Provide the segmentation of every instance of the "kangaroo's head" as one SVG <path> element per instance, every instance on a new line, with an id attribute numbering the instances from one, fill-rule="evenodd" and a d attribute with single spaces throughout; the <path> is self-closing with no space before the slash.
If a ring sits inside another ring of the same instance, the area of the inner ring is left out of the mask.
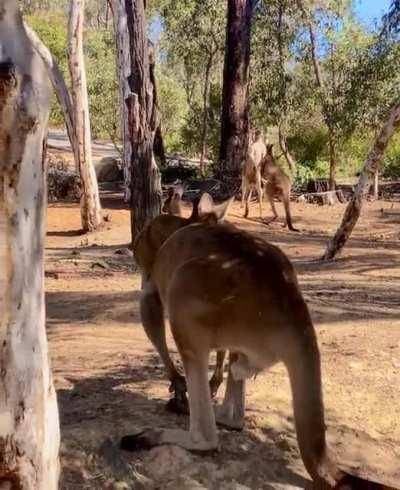
<path id="1" fill-rule="evenodd" d="M 263 175 L 269 168 L 270 169 L 276 166 L 276 162 L 273 153 L 273 144 L 267 144 L 266 147 L 266 153 L 261 165 Z"/>
<path id="2" fill-rule="evenodd" d="M 168 214 L 178 216 L 182 216 L 182 198 L 184 190 L 183 186 L 176 186 L 168 188 L 168 195 L 163 205 L 162 212 Z"/>
<path id="3" fill-rule="evenodd" d="M 224 220 L 228 212 L 230 206 L 234 199 L 233 197 L 217 205 L 209 194 L 205 193 L 200 197 L 196 199 L 193 204 L 192 215 L 188 218 L 173 214 L 162 214 L 153 219 L 140 233 L 137 238 L 134 245 L 134 255 L 137 262 L 141 268 L 145 278 L 149 275 L 155 258 L 158 251 L 165 241 L 176 231 L 184 227 L 197 223 L 218 223 Z"/>

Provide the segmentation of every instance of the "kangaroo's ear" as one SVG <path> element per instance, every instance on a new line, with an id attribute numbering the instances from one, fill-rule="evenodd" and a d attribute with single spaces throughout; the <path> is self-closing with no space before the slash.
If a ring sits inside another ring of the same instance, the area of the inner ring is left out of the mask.
<path id="1" fill-rule="evenodd" d="M 181 198 L 182 198 L 184 192 L 184 188 L 183 185 L 179 184 L 180 185 L 175 186 L 175 196 L 178 195 L 180 199 Z"/>
<path id="2" fill-rule="evenodd" d="M 268 154 L 272 155 L 273 145 L 274 144 L 268 144 L 267 146 L 267 150 Z"/>
<path id="3" fill-rule="evenodd" d="M 234 196 L 229 199 L 218 205 L 214 204 L 213 198 L 207 193 L 204 193 L 198 202 L 197 209 L 197 219 L 207 222 L 223 222 L 228 212 L 230 206 L 234 200 Z"/>
<path id="4" fill-rule="evenodd" d="M 223 222 L 225 219 L 228 213 L 230 207 L 234 201 L 235 197 L 233 195 L 232 197 L 218 205 L 214 205 L 213 210 L 213 214 L 216 218 L 218 222 Z"/>
<path id="5" fill-rule="evenodd" d="M 202 217 L 209 214 L 213 213 L 214 206 L 214 202 L 212 197 L 211 195 L 207 193 L 203 193 L 198 203 L 198 213 L 199 217 Z"/>

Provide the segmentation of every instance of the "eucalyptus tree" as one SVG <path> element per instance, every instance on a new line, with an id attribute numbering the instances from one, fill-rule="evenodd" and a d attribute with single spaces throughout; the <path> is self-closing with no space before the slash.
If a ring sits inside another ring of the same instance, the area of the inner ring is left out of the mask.
<path id="1" fill-rule="evenodd" d="M 236 177 L 240 174 L 242 165 L 246 155 L 248 144 L 249 120 L 249 99 L 248 92 L 251 34 L 253 15 L 258 0 L 228 0 L 223 81 L 220 151 L 219 158 L 224 177 L 231 176 Z"/>
<path id="2" fill-rule="evenodd" d="M 296 165 L 295 158 L 289 150 L 287 142 L 287 133 L 295 125 L 297 112 L 300 106 L 306 106 L 304 89 L 299 98 L 295 88 L 301 81 L 303 74 L 296 60 L 296 55 L 295 51 L 298 39 L 299 31 L 298 27 L 300 18 L 297 6 L 288 0 L 273 0 L 269 2 L 261 2 L 254 18 L 251 59 L 251 69 L 250 96 L 252 117 L 255 123 L 265 127 L 271 125 L 277 127 L 280 147 L 292 174 L 294 174 Z"/>
<path id="3" fill-rule="evenodd" d="M 83 37 L 85 0 L 71 0 L 68 27 L 68 40 L 69 66 L 71 77 L 71 89 L 73 105 L 73 117 L 77 149 L 75 153 L 78 159 L 78 164 L 82 190 L 80 207 L 82 227 L 84 231 L 94 231 L 102 224 L 102 212 L 96 173 L 93 165 L 91 144 L 92 144 L 87 84 L 83 45 Z"/>
<path id="4" fill-rule="evenodd" d="M 0 374 L 0 441 L 1 445 L 0 488 L 26 490 L 57 490 L 59 477 L 59 447 L 60 439 L 57 400 L 50 369 L 48 346 L 46 332 L 44 286 L 44 253 L 46 197 L 46 169 L 45 146 L 51 94 L 51 85 L 42 61 L 29 40 L 15 0 L 0 0 L 0 222 L 0 332 L 2 368 Z"/>
<path id="5" fill-rule="evenodd" d="M 124 120 L 123 127 L 126 131 L 124 145 L 128 143 L 128 151 L 123 153 L 128 160 L 126 164 L 126 170 L 129 174 L 128 182 L 130 186 L 131 224 L 132 242 L 134 242 L 140 232 L 149 221 L 161 212 L 161 183 L 160 174 L 153 152 L 155 134 L 157 127 L 157 112 L 156 95 L 154 83 L 154 62 L 152 50 L 147 37 L 147 26 L 145 6 L 145 0 L 114 0 L 113 5 L 117 43 L 119 53 L 120 85 L 121 102 L 124 108 L 122 112 Z"/>
<path id="6" fill-rule="evenodd" d="M 213 82 L 221 77 L 224 47 L 225 29 L 224 23 L 226 4 L 218 0 L 205 0 L 201 2 L 194 0 L 166 0 L 159 2 L 158 11 L 163 20 L 163 26 L 162 51 L 166 53 L 167 64 L 175 68 L 175 74 L 185 91 L 188 108 L 196 117 L 200 131 L 199 145 L 200 159 L 202 170 L 204 170 L 204 162 L 208 154 L 210 91 Z"/>

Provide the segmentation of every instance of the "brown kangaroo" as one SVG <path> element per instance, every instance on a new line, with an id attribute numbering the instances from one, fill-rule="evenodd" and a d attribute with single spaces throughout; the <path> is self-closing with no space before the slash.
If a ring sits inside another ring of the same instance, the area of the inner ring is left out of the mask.
<path id="1" fill-rule="evenodd" d="M 262 199 L 263 195 L 261 173 L 261 164 L 266 155 L 266 147 L 263 141 L 261 132 L 256 129 L 255 134 L 254 141 L 250 143 L 246 159 L 242 169 L 242 175 L 241 192 L 242 196 L 241 203 L 241 208 L 246 200 L 245 212 L 244 217 L 247 218 L 249 213 L 249 206 L 253 190 L 255 189 L 258 195 L 260 218 L 262 217 Z"/>
<path id="2" fill-rule="evenodd" d="M 135 256 L 147 279 L 141 300 L 141 314 L 144 328 L 163 360 L 175 390 L 181 393 L 185 386 L 184 379 L 178 372 L 169 355 L 165 337 L 164 313 L 168 313 L 172 333 L 183 362 L 189 395 L 190 431 L 178 429 L 149 429 L 135 435 L 122 437 L 121 448 L 131 450 L 163 444 L 176 444 L 189 450 L 208 451 L 217 448 L 218 441 L 216 421 L 228 427 L 239 428 L 243 426 L 245 402 L 245 379 L 282 360 L 290 377 L 293 400 L 295 424 L 300 452 L 305 466 L 315 482 L 325 488 L 334 487 L 343 476 L 331 459 L 326 441 L 319 352 L 315 332 L 307 306 L 300 291 L 294 269 L 290 261 L 280 249 L 229 224 L 222 223 L 232 199 L 216 207 L 208 194 L 203 194 L 199 202 L 195 203 L 191 217 L 187 219 L 170 215 L 157 216 L 139 235 L 135 247 Z M 214 412 L 208 382 L 208 354 L 213 349 L 230 351 L 230 364 L 224 403 Z"/>
<path id="3" fill-rule="evenodd" d="M 182 216 L 183 214 L 182 207 L 181 203 L 184 190 L 182 186 L 173 186 L 168 189 L 168 194 L 166 199 L 163 205 L 162 212 L 165 213 L 177 216 Z"/>
<path id="4" fill-rule="evenodd" d="M 291 183 L 289 178 L 276 163 L 272 152 L 273 145 L 268 143 L 266 155 L 261 164 L 261 176 L 262 180 L 265 185 L 265 191 L 271 207 L 274 217 L 269 222 L 276 220 L 278 216 L 273 198 L 277 197 L 281 199 L 284 205 L 286 217 L 286 223 L 290 231 L 298 232 L 299 230 L 293 227 L 290 209 L 290 203 Z"/>
<path id="5" fill-rule="evenodd" d="M 170 188 L 168 191 L 168 196 L 164 203 L 162 210 L 164 213 L 175 216 L 183 217 L 182 198 L 184 190 L 184 186 L 176 186 Z M 223 381 L 224 367 L 224 363 L 226 355 L 226 351 L 218 351 L 217 354 L 214 372 L 210 380 L 210 387 L 212 399 L 216 396 L 219 388 Z M 167 407 L 171 410 L 180 413 L 188 413 L 188 406 L 186 402 L 186 398 L 184 393 L 180 393 L 178 387 L 178 393 L 174 388 L 174 379 L 178 379 L 175 372 L 173 372 L 171 380 L 171 388 L 174 392 L 174 398 L 168 403 Z M 177 386 L 183 386 L 180 379 Z M 155 221 L 153 225 L 157 226 L 159 222 Z M 187 224 L 190 220 L 186 220 L 182 222 Z"/>

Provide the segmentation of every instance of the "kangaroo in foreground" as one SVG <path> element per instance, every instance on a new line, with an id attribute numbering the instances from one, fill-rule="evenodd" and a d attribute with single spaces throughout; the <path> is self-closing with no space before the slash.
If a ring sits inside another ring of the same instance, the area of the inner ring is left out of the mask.
<path id="1" fill-rule="evenodd" d="M 184 190 L 183 186 L 177 186 L 169 188 L 168 192 L 168 196 L 163 205 L 162 211 L 167 214 L 182 217 L 183 215 L 182 202 L 182 198 Z M 210 381 L 210 387 L 212 399 L 216 396 L 219 388 L 223 381 L 224 364 L 226 353 L 225 351 L 218 351 L 217 353 L 215 369 Z M 174 399 L 168 403 L 168 408 L 174 411 L 188 413 L 188 407 L 182 394 L 175 393 Z"/>
<path id="2" fill-rule="evenodd" d="M 263 141 L 261 132 L 256 129 L 254 140 L 250 145 L 244 165 L 242 169 L 242 178 L 241 191 L 242 195 L 241 200 L 241 208 L 246 200 L 245 212 L 244 217 L 247 218 L 249 213 L 249 206 L 253 189 L 255 189 L 257 193 L 259 203 L 260 219 L 262 216 L 262 199 L 263 195 L 261 173 L 261 165 L 266 155 L 267 151 L 266 147 Z"/>
<path id="3" fill-rule="evenodd" d="M 274 198 L 277 197 L 281 199 L 284 205 L 286 217 L 286 223 L 289 229 L 289 230 L 298 232 L 299 230 L 293 227 L 290 209 L 290 204 L 291 182 L 289 178 L 276 163 L 272 152 L 273 144 L 268 144 L 266 148 L 266 154 L 261 164 L 261 178 L 265 186 L 265 191 L 270 204 L 274 216 L 270 221 L 274 221 L 279 217 L 275 207 Z"/>
<path id="4" fill-rule="evenodd" d="M 330 457 L 326 442 L 319 353 L 315 332 L 306 304 L 301 294 L 293 266 L 280 249 L 229 224 L 222 223 L 232 199 L 216 207 L 208 194 L 204 194 L 196 204 L 189 219 L 168 215 L 158 216 L 140 233 L 135 245 L 135 256 L 147 279 L 141 300 L 141 314 L 144 328 L 163 360 L 175 390 L 185 390 L 184 378 L 178 373 L 169 355 L 165 337 L 164 313 L 168 313 L 173 336 L 181 356 L 186 376 L 190 411 L 190 430 L 170 429 L 150 429 L 136 435 L 122 437 L 121 448 L 130 450 L 164 444 L 176 444 L 189 450 L 208 451 L 218 447 L 216 420 L 228 427 L 237 428 L 243 425 L 245 398 L 245 379 L 281 360 L 288 370 L 291 384 L 297 439 L 304 464 L 314 481 L 331 489 L 342 476 Z M 208 354 L 213 349 L 230 351 L 230 364 L 224 403 L 214 413 L 208 381 Z"/>

